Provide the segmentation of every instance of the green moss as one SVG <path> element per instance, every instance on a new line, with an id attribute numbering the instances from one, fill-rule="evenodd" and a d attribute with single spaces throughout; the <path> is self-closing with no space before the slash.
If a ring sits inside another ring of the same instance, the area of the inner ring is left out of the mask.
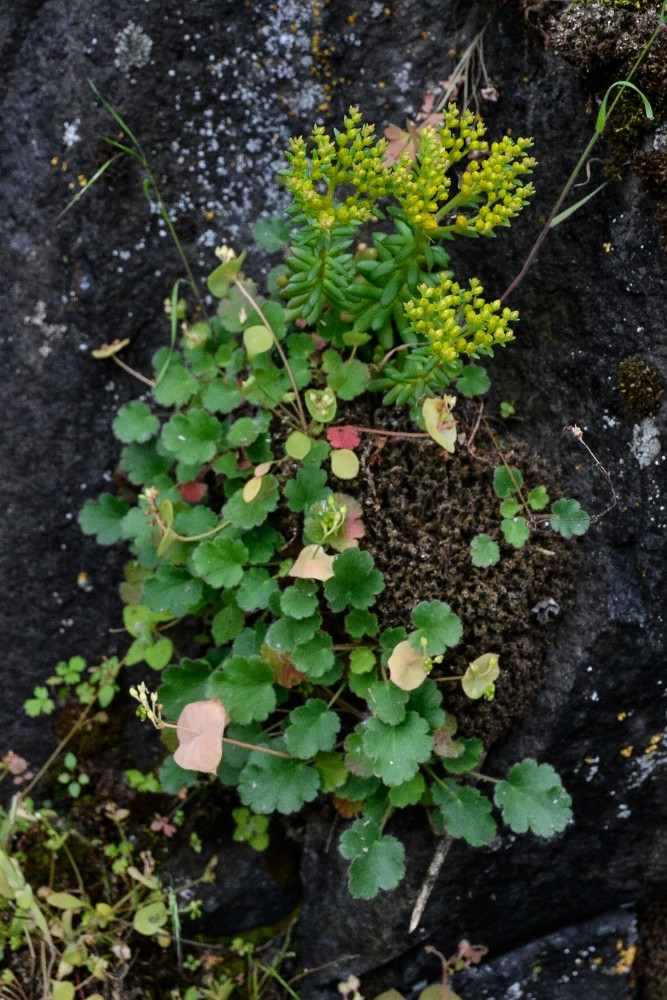
<path id="1" fill-rule="evenodd" d="M 637 419 L 642 419 L 653 416 L 658 410 L 665 388 L 664 383 L 658 372 L 638 355 L 629 355 L 619 363 L 619 388 L 625 407 L 629 414 Z"/>
<path id="2" fill-rule="evenodd" d="M 456 714 L 462 734 L 479 736 L 487 746 L 530 712 L 533 698 L 544 675 L 550 630 L 531 610 L 550 596 L 560 607 L 567 599 L 577 552 L 554 532 L 533 537 L 521 550 L 513 549 L 502 541 L 497 497 L 493 490 L 489 469 L 501 461 L 481 432 L 475 440 L 475 456 L 462 447 L 445 461 L 443 452 L 429 447 L 421 451 L 410 442 L 390 439 L 382 448 L 366 456 L 367 475 L 362 497 L 366 530 L 364 545 L 385 577 L 385 588 L 374 607 L 383 628 L 406 626 L 406 610 L 423 600 L 445 600 L 461 619 L 465 630 L 461 641 L 432 673 L 433 677 L 464 673 L 469 663 L 483 652 L 498 652 L 502 671 L 493 702 L 468 700 L 457 685 L 447 684 L 445 706 Z M 544 483 L 552 494 L 557 495 L 553 470 L 513 439 L 502 444 L 511 464 L 520 468 L 528 487 Z M 473 569 L 469 545 L 474 536 L 484 531 L 500 542 L 502 557 L 498 565 L 485 569 Z M 355 414 L 352 419 L 369 423 L 368 415 Z M 458 416 L 466 422 L 463 406 Z"/>

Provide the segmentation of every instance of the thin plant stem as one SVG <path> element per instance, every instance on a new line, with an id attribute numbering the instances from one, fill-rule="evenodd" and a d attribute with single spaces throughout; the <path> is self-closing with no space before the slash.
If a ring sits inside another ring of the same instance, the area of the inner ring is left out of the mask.
<path id="1" fill-rule="evenodd" d="M 308 422 L 306 418 L 298 388 L 289 362 L 273 329 L 259 305 L 239 280 L 236 277 L 234 284 L 256 312 L 257 312 L 265 326 L 272 334 L 276 348 L 290 380 L 295 397 L 295 401 L 298 411 L 302 429 L 304 433 L 308 433 Z"/>
<path id="2" fill-rule="evenodd" d="M 601 130 L 596 129 L 591 139 L 584 150 L 547 218 L 522 268 L 501 296 L 503 302 L 521 282 L 532 265 L 536 256 L 564 202 L 570 192 L 596 144 L 603 134 L 604 126 Z M 641 52 L 624 82 L 630 82 L 640 67 L 664 24 L 667 17 L 667 0 L 662 5 L 657 25 Z M 624 87 L 619 87 L 618 93 L 613 100 L 605 117 L 605 123 L 611 116 L 623 93 Z"/>

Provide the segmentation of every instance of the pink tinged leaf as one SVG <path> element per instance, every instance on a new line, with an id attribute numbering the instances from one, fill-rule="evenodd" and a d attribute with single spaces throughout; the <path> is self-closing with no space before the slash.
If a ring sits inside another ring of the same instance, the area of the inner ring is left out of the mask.
<path id="1" fill-rule="evenodd" d="M 347 547 L 356 544 L 357 540 L 364 537 L 365 533 L 365 528 L 362 519 L 362 508 L 358 501 L 351 497 L 344 494 L 335 494 L 335 499 L 339 502 L 344 502 L 347 508 L 347 513 L 343 531 L 343 537 Z"/>
<path id="2" fill-rule="evenodd" d="M 406 691 L 414 690 L 421 685 L 426 678 L 427 674 L 425 667 L 425 655 L 420 651 L 414 650 L 409 641 L 406 640 L 398 643 L 388 660 L 389 671 L 392 682 L 398 687 Z"/>
<path id="3" fill-rule="evenodd" d="M 346 449 L 353 450 L 358 447 L 361 442 L 361 436 L 355 427 L 347 425 L 340 427 L 331 427 L 327 429 L 326 436 L 329 444 L 333 447 L 339 449 Z"/>
<path id="4" fill-rule="evenodd" d="M 289 571 L 288 576 L 303 579 L 316 580 L 324 582 L 334 577 L 333 565 L 334 557 L 326 554 L 321 546 L 316 544 L 311 544 L 304 547 Z"/>
<path id="5" fill-rule="evenodd" d="M 215 773 L 222 757 L 222 739 L 225 728 L 230 720 L 230 716 L 220 701 L 216 698 L 191 703 L 185 706 L 178 719 L 177 730 L 179 746 L 174 755 L 175 762 L 183 769 Z"/>

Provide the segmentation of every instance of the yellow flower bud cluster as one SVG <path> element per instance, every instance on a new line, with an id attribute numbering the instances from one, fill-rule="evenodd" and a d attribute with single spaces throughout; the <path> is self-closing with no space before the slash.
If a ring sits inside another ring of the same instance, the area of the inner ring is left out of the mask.
<path id="1" fill-rule="evenodd" d="M 345 131 L 335 133 L 335 142 L 320 125 L 314 128 L 311 137 L 313 148 L 309 157 L 305 140 L 301 137 L 291 140 L 291 151 L 286 155 L 292 167 L 286 173 L 286 184 L 299 208 L 323 229 L 329 229 L 334 225 L 368 220 L 376 202 L 389 193 L 389 172 L 384 162 L 388 141 L 375 138 L 374 126 L 367 124 L 360 125 L 362 116 L 357 108 L 351 108 L 344 121 Z M 342 204 L 334 202 L 334 196 L 338 187 L 348 185 L 353 189 Z"/>
<path id="2" fill-rule="evenodd" d="M 474 159 L 469 162 L 462 176 L 456 202 L 458 206 L 480 206 L 474 215 L 468 218 L 460 213 L 451 229 L 455 232 L 473 231 L 481 235 L 488 235 L 498 226 L 507 225 L 510 219 L 518 214 L 534 191 L 533 184 L 523 182 L 522 176 L 531 172 L 536 163 L 535 159 L 527 155 L 526 150 L 533 144 L 531 139 L 519 138 L 515 141 L 509 135 L 497 142 L 492 143 L 485 151 L 487 155 L 482 159 Z"/>
<path id="3" fill-rule="evenodd" d="M 506 344 L 515 338 L 509 324 L 518 321 L 518 312 L 505 308 L 501 310 L 500 299 L 489 303 L 482 297 L 483 289 L 477 278 L 471 278 L 469 290 L 464 289 L 445 274 L 441 274 L 438 286 L 430 286 L 423 284 L 419 286 L 419 297 L 405 302 L 405 311 L 415 332 L 427 338 L 434 354 L 445 362 L 453 362 L 461 355 L 476 357 L 480 354 L 492 353 L 493 346 Z"/>
<path id="4" fill-rule="evenodd" d="M 443 114 L 443 125 L 436 127 L 428 124 L 419 131 L 416 155 L 406 149 L 397 163 L 391 164 L 385 159 L 388 146 L 386 139 L 377 139 L 372 125 L 363 123 L 358 108 L 350 108 L 343 131 L 329 136 L 320 125 L 313 129 L 310 145 L 301 137 L 291 140 L 291 149 L 287 156 L 290 166 L 283 176 L 298 209 L 321 228 L 327 230 L 335 225 L 362 222 L 372 217 L 377 200 L 387 196 L 394 197 L 414 230 L 435 238 L 446 232 L 488 235 L 499 225 L 504 225 L 520 211 L 533 191 L 532 184 L 524 184 L 522 176 L 530 172 L 536 161 L 525 152 L 532 144 L 530 139 L 506 137 L 489 145 L 484 138 L 485 126 L 469 109 L 461 113 L 454 103 Z M 452 192 L 451 168 L 461 161 L 470 158 L 462 175 L 458 191 Z M 447 224 L 445 220 L 455 212 L 459 213 L 454 222 Z M 475 215 L 469 216 L 462 212 L 462 208 L 473 208 Z M 343 202 L 339 202 L 340 189 L 348 194 Z"/>
<path id="5" fill-rule="evenodd" d="M 409 152 L 404 152 L 392 172 L 392 193 L 405 212 L 412 226 L 428 234 L 437 229 L 439 225 L 437 215 L 448 200 L 452 180 L 447 174 L 451 167 L 472 152 L 485 149 L 487 144 L 481 140 L 485 130 L 483 123 L 468 110 L 461 113 L 453 103 L 443 114 L 443 126 L 436 128 L 428 125 L 421 130 L 416 162 L 412 162 Z"/>

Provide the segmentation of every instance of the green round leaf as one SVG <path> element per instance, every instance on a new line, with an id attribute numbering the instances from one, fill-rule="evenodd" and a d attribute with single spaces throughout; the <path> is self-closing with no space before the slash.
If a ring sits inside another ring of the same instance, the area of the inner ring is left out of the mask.
<path id="1" fill-rule="evenodd" d="M 312 439 L 302 432 L 294 430 L 287 438 L 284 445 L 286 453 L 291 457 L 297 460 L 304 459 L 312 447 Z"/>
<path id="2" fill-rule="evenodd" d="M 330 456 L 332 472 L 340 479 L 346 480 L 355 478 L 359 471 L 360 465 L 359 460 L 355 453 L 349 449 L 337 449 L 332 451 Z"/>
<path id="3" fill-rule="evenodd" d="M 262 324 L 248 327 L 244 330 L 243 337 L 244 345 L 249 358 L 252 359 L 256 356 L 270 350 L 274 343 L 274 338 L 272 332 Z"/>
<path id="4" fill-rule="evenodd" d="M 470 547 L 472 562 L 475 567 L 484 568 L 497 564 L 500 560 L 500 549 L 496 542 L 487 534 L 482 533 L 475 536 L 470 543 Z"/>

